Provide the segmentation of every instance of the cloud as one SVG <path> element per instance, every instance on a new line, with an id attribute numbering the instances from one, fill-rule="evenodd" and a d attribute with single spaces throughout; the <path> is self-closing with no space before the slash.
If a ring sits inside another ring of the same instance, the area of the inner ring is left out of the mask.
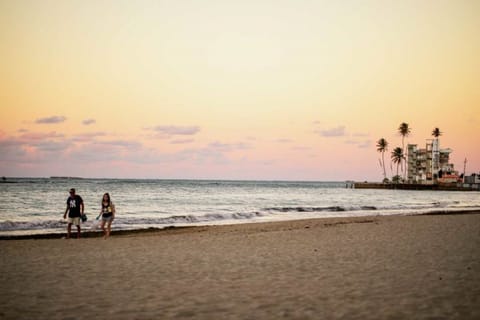
<path id="1" fill-rule="evenodd" d="M 345 143 L 350 145 L 354 145 L 361 149 L 369 148 L 371 145 L 371 140 L 364 140 L 360 141 L 354 140 L 349 140 L 345 141 Z"/>
<path id="2" fill-rule="evenodd" d="M 77 135 L 72 137 L 72 141 L 81 142 L 86 142 L 96 138 L 97 137 L 107 136 L 105 132 L 92 132 L 90 133 L 86 133 Z"/>
<path id="3" fill-rule="evenodd" d="M 67 156 L 73 160 L 87 161 L 92 162 L 119 161 L 127 161 L 136 157 L 140 158 L 137 153 L 142 150 L 142 145 L 140 142 L 129 140 L 121 140 L 99 141 L 93 140 L 81 145 L 76 144 L 72 146 L 70 151 Z"/>
<path id="4" fill-rule="evenodd" d="M 69 145 L 68 141 L 56 142 L 58 141 L 43 141 L 35 144 L 34 146 L 37 150 L 47 152 L 61 152 L 65 150 L 69 147 Z"/>
<path id="5" fill-rule="evenodd" d="M 44 133 L 34 132 L 27 132 L 19 136 L 19 139 L 24 143 L 32 143 L 33 141 L 44 140 L 49 139 L 64 138 L 64 134 L 59 134 L 55 132 Z"/>
<path id="6" fill-rule="evenodd" d="M 96 122 L 96 120 L 91 118 L 87 119 L 86 119 L 82 121 L 83 124 L 89 126 L 87 125 L 95 124 Z"/>
<path id="7" fill-rule="evenodd" d="M 371 140 L 364 140 L 366 141 L 362 141 L 358 143 L 358 147 L 362 149 L 370 148 L 372 144 Z"/>
<path id="8" fill-rule="evenodd" d="M 197 147 L 187 148 L 171 153 L 163 153 L 159 150 L 155 149 L 147 149 L 143 148 L 135 153 L 130 153 L 126 156 L 125 160 L 138 164 L 140 163 L 157 164 L 159 163 L 177 165 L 181 163 L 190 163 L 196 165 L 214 164 L 219 165 L 225 165 L 231 163 L 228 157 L 228 153 L 251 148 L 248 144 L 240 142 L 238 143 L 224 143 L 216 141 L 205 146 L 196 148 Z"/>
<path id="9" fill-rule="evenodd" d="M 11 163 L 15 166 L 21 163 L 23 163 L 25 158 L 27 154 L 25 150 L 17 139 L 13 138 L 6 139 L 0 139 L 0 163 L 5 162 Z"/>
<path id="10" fill-rule="evenodd" d="M 1 139 L 0 140 L 0 150 L 1 152 L 2 148 L 12 147 L 16 146 L 20 144 L 20 142 L 18 139 L 14 138 L 3 138 Z"/>
<path id="11" fill-rule="evenodd" d="M 153 128 L 153 130 L 161 134 L 169 136 L 176 135 L 193 135 L 197 134 L 200 130 L 200 127 L 196 126 L 158 126 Z"/>
<path id="12" fill-rule="evenodd" d="M 54 133 L 48 133 L 44 134 L 40 133 L 28 133 L 18 137 L 11 137 L 0 140 L 0 163 L 10 163 L 9 165 L 17 166 L 22 165 L 35 166 L 41 163 L 53 163 L 61 159 L 64 152 L 69 146 L 69 142 L 60 139 L 56 139 L 64 136 Z"/>
<path id="13" fill-rule="evenodd" d="M 320 134 L 320 136 L 325 137 L 338 137 L 345 136 L 346 133 L 345 126 L 339 126 L 334 128 L 328 129 L 323 129 L 325 130 L 319 129 L 315 130 L 316 133 Z"/>
<path id="14" fill-rule="evenodd" d="M 355 133 L 351 136 L 358 137 L 368 137 L 371 135 L 367 133 L 362 133 L 358 132 L 356 133 Z"/>
<path id="15" fill-rule="evenodd" d="M 174 140 L 170 141 L 170 144 L 186 144 L 191 143 L 195 141 L 194 139 L 176 139 L 178 140 Z"/>
<path id="16" fill-rule="evenodd" d="M 275 140 L 276 143 L 287 144 L 285 143 L 290 143 L 293 141 L 290 139 L 283 138 L 279 138 Z"/>
<path id="17" fill-rule="evenodd" d="M 45 172 L 67 172 L 71 170 L 77 170 L 87 176 L 102 176 L 101 170 L 105 170 L 105 175 L 121 168 L 125 168 L 157 170 L 168 167 L 184 169 L 189 168 L 200 168 L 207 165 L 225 167 L 238 162 L 244 164 L 246 160 L 239 160 L 238 157 L 245 157 L 245 150 L 253 148 L 248 140 L 232 141 L 213 141 L 200 145 L 194 144 L 193 136 L 173 136 L 170 143 L 179 145 L 180 149 L 175 151 L 162 148 L 145 146 L 138 139 L 113 139 L 105 132 L 92 132 L 65 136 L 56 132 L 41 133 L 28 131 L 13 137 L 0 136 L 0 168 L 7 168 L 6 171 L 11 172 L 25 168 L 45 174 Z M 129 175 L 129 171 L 117 173 Z M 45 166 L 49 166 L 49 170 L 45 171 Z"/>
<path id="18" fill-rule="evenodd" d="M 296 151 L 305 151 L 312 150 L 312 148 L 311 147 L 301 146 L 295 146 L 297 147 L 292 147 L 291 150 Z"/>
<path id="19" fill-rule="evenodd" d="M 60 123 L 64 122 L 67 118 L 63 116 L 50 116 L 52 117 L 40 118 L 35 121 L 35 123 L 40 124 L 53 124 Z"/>
<path id="20" fill-rule="evenodd" d="M 141 143 L 137 141 L 125 140 L 113 140 L 109 141 L 101 141 L 95 142 L 96 144 L 104 146 L 116 147 L 120 147 L 129 149 L 129 150 L 133 149 L 137 149 L 141 147 L 142 145 Z"/>
<path id="21" fill-rule="evenodd" d="M 77 164 L 83 164 L 87 161 L 93 163 L 109 161 L 124 161 L 131 154 L 135 154 L 142 149 L 142 144 L 136 140 L 97 140 L 98 136 L 103 138 L 107 135 L 103 132 L 86 133 L 67 138 L 62 134 L 54 132 L 45 133 L 33 132 L 27 132 L 15 137 L 0 137 L 0 163 L 4 163 L 27 164 L 33 167 L 40 163 L 49 163 L 56 164 L 60 163 Z"/>
<path id="22" fill-rule="evenodd" d="M 209 144 L 208 147 L 211 151 L 216 150 L 214 151 L 225 152 L 229 152 L 237 150 L 244 150 L 251 149 L 251 146 L 248 144 L 240 142 L 238 143 L 223 143 L 216 141 L 214 142 Z"/>

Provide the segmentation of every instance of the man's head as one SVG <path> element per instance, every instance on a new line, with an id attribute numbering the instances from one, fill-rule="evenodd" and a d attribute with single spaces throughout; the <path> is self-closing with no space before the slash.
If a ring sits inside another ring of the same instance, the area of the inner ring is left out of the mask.
<path id="1" fill-rule="evenodd" d="M 71 188 L 69 192 L 71 196 L 74 196 L 75 194 L 75 189 L 73 188 Z"/>

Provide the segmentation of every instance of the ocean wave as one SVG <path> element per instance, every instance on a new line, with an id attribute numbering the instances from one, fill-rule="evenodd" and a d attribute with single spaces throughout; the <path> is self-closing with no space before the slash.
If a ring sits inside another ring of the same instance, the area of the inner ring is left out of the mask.
<path id="1" fill-rule="evenodd" d="M 264 214 L 257 212 L 241 212 L 236 213 L 215 214 L 193 215 L 175 215 L 166 217 L 150 218 L 138 218 L 118 217 L 113 224 L 120 228 L 130 228 L 138 226 L 147 226 L 162 227 L 181 224 L 198 224 L 219 221 L 234 220 L 246 220 L 264 216 Z M 13 231 L 36 230 L 55 230 L 65 228 L 67 223 L 66 220 L 51 220 L 24 222 L 26 221 L 13 221 L 9 220 L 7 221 L 0 222 L 0 231 Z M 95 223 L 99 223 L 95 220 L 89 220 L 81 224 L 83 227 L 88 228 L 92 227 Z"/>
<path id="2" fill-rule="evenodd" d="M 66 220 L 58 220 L 36 221 L 34 220 L 30 222 L 22 221 L 12 221 L 8 220 L 6 221 L 0 222 L 0 231 L 5 231 L 28 230 L 34 230 L 51 229 L 55 229 L 64 228 L 66 224 Z"/>
<path id="3" fill-rule="evenodd" d="M 229 220 L 243 220 L 252 219 L 264 216 L 264 214 L 257 212 L 245 212 L 241 213 L 208 214 L 200 215 L 176 215 L 167 217 L 155 218 L 126 219 L 119 219 L 117 222 L 127 226 L 130 225 L 161 225 L 184 224 L 190 224 L 199 223 L 220 221 Z"/>
<path id="4" fill-rule="evenodd" d="M 285 213 L 294 212 L 308 212 L 306 213 L 315 212 L 333 212 L 356 211 L 363 211 L 367 210 L 368 211 L 377 210 L 376 206 L 362 206 L 355 208 L 349 208 L 341 206 L 331 206 L 327 207 L 277 207 L 265 208 L 262 210 L 269 212 L 281 212 Z"/>

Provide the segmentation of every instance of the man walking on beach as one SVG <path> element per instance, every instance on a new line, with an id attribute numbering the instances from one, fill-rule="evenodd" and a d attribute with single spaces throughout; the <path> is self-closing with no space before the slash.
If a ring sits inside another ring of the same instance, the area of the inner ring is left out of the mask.
<path id="1" fill-rule="evenodd" d="M 76 195 L 74 187 L 69 191 L 70 195 L 67 200 L 67 204 L 66 209 L 64 215 L 64 219 L 66 219 L 68 214 L 67 238 L 70 238 L 72 224 L 75 224 L 77 228 L 77 238 L 80 238 L 81 229 L 80 224 L 80 218 L 84 213 L 84 206 L 83 199 L 78 195 Z"/>

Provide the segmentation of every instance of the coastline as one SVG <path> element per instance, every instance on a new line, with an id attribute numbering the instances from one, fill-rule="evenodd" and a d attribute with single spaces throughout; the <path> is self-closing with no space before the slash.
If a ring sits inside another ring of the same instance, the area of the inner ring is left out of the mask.
<path id="1" fill-rule="evenodd" d="M 115 230 L 114 224 L 112 227 L 111 236 L 124 236 L 147 235 L 152 235 L 158 233 L 165 233 L 169 234 L 183 232 L 197 232 L 200 230 L 220 228 L 227 228 L 230 226 L 241 226 L 246 229 L 250 225 L 269 225 L 290 223 L 295 221 L 304 222 L 320 220 L 325 222 L 325 224 L 336 223 L 358 223 L 358 221 L 368 220 L 369 221 L 379 217 L 399 217 L 403 216 L 444 215 L 480 214 L 480 210 L 465 210 L 453 211 L 437 210 L 432 212 L 422 213 L 418 213 L 406 215 L 389 215 L 383 216 L 377 215 L 353 217 L 331 217 L 289 220 L 266 222 L 253 222 L 236 224 L 195 226 L 169 226 L 162 228 L 153 227 L 142 229 L 127 229 Z M 39 233 L 22 235 L 0 235 L 0 241 L 5 240 L 27 240 L 50 239 L 61 239 L 65 238 L 67 232 L 47 233 L 43 234 Z M 99 229 L 94 230 L 88 229 L 82 229 L 81 238 L 94 238 L 103 237 L 103 232 Z M 77 236 L 74 227 L 72 230 L 72 240 Z"/>
<path id="2" fill-rule="evenodd" d="M 0 274 L 2 285 L 0 292 L 0 318 L 5 319 L 62 319 L 70 317 L 85 319 L 100 317 L 104 319 L 213 319 L 217 318 L 238 319 L 320 319 L 409 319 L 477 319 L 480 315 L 480 214 L 449 214 L 315 219 L 233 225 L 179 228 L 113 235 L 107 240 L 96 237 L 77 240 L 47 239 L 0 241 Z"/>

